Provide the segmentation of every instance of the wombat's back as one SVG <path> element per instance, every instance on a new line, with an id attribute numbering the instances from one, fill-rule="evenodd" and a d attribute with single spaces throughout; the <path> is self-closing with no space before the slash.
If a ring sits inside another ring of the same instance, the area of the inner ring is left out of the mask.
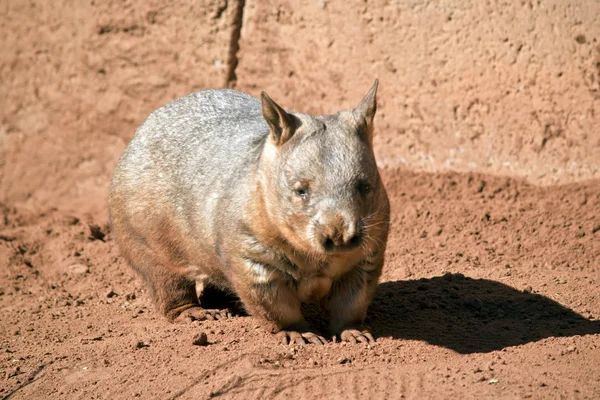
<path id="1" fill-rule="evenodd" d="M 189 183 L 200 184 L 212 176 L 217 176 L 221 179 L 224 173 L 223 166 L 230 166 L 229 170 L 245 165 L 259 154 L 269 129 L 261 115 L 260 101 L 252 96 L 233 90 L 209 90 L 191 94 L 174 101 L 154 111 L 137 130 L 133 139 L 124 153 L 117 167 L 118 175 L 132 173 L 136 174 L 136 180 L 141 176 L 150 174 L 154 181 L 160 176 L 154 175 L 153 168 L 159 168 L 159 172 L 179 181 L 184 185 Z M 190 178 L 194 182 L 187 182 Z M 198 181 L 199 175 L 202 179 Z"/>
<path id="2" fill-rule="evenodd" d="M 220 220 L 223 205 L 240 200 L 235 198 L 235 193 L 246 192 L 245 186 L 256 164 L 269 131 L 268 127 L 262 116 L 260 100 L 235 90 L 209 90 L 191 94 L 170 103 L 152 113 L 138 129 L 118 163 L 111 184 L 109 203 L 115 233 L 120 236 L 124 230 L 148 230 L 152 224 L 157 229 L 167 221 L 176 225 L 175 230 L 192 234 L 197 237 L 213 237 L 214 225 L 228 222 Z M 130 226 L 118 226 L 117 221 L 128 221 Z"/>

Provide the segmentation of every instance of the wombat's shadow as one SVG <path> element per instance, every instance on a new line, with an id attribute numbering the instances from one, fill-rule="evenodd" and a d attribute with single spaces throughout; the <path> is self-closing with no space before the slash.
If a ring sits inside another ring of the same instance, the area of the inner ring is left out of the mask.
<path id="1" fill-rule="evenodd" d="M 476 353 L 487 352 L 536 341 L 545 338 L 600 333 L 600 321 L 591 321 L 554 301 L 541 295 L 523 292 L 496 281 L 481 279 L 472 279 L 459 274 L 447 274 L 442 277 L 404 281 L 384 282 L 379 285 L 365 321 L 377 337 L 392 337 L 398 339 L 414 339 L 445 347 L 460 353 Z M 237 308 L 237 299 L 208 288 L 200 299 L 205 308 Z M 312 326 L 323 333 L 327 318 L 317 305 L 305 305 L 303 311 Z"/>
<path id="2" fill-rule="evenodd" d="M 459 274 L 447 274 L 442 277 L 406 281 L 384 282 L 379 285 L 366 322 L 373 330 L 376 336 L 423 340 L 429 343 L 445 347 L 460 353 L 476 353 L 487 352 L 536 341 L 545 338 L 600 333 L 600 322 L 588 320 L 575 312 L 544 296 L 520 291 L 499 282 L 483 279 L 472 279 Z"/>

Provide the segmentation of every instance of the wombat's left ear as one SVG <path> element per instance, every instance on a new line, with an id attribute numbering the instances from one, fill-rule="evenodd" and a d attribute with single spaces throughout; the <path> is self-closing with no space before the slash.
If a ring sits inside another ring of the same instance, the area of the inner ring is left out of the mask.
<path id="1" fill-rule="evenodd" d="M 273 101 L 264 91 L 261 95 L 262 110 L 263 116 L 271 129 L 271 137 L 274 143 L 278 145 L 281 145 L 288 141 L 293 135 L 297 128 L 296 118 L 287 112 Z"/>
<path id="2" fill-rule="evenodd" d="M 360 125 L 366 123 L 369 136 L 372 132 L 372 124 L 376 111 L 377 107 L 376 96 L 378 85 L 378 80 L 376 79 L 372 87 L 369 91 L 361 101 L 356 108 L 353 109 L 352 112 L 356 122 Z"/>

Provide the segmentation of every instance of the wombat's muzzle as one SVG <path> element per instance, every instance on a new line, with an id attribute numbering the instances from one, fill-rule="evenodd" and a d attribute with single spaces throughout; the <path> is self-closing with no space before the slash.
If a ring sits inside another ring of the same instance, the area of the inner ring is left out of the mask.
<path id="1" fill-rule="evenodd" d="M 329 252 L 346 251 L 351 250 L 359 246 L 362 242 L 363 238 L 362 229 L 359 222 L 352 218 L 347 218 L 337 213 L 336 215 L 323 221 L 319 221 L 315 231 L 315 237 L 318 241 L 324 251 Z"/>

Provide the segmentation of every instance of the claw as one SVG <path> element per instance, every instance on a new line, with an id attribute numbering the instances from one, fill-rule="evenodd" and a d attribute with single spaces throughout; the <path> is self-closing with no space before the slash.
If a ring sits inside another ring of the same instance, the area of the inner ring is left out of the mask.
<path id="1" fill-rule="evenodd" d="M 305 341 L 304 337 L 300 334 L 294 337 L 294 344 L 298 345 L 302 345 L 306 344 L 306 339 Z"/>
<path id="2" fill-rule="evenodd" d="M 316 334 L 312 332 L 283 331 L 281 331 L 275 336 L 280 339 L 281 343 L 285 345 L 293 344 L 300 345 L 309 344 L 322 345 L 326 343 L 326 339 L 322 336 Z"/>
<path id="3" fill-rule="evenodd" d="M 311 332 L 304 332 L 303 334 L 302 332 L 302 337 L 310 343 L 318 345 L 323 345 L 326 343 L 326 339 L 324 337 Z"/>
<path id="4" fill-rule="evenodd" d="M 359 343 L 371 343 L 375 342 L 375 340 L 371 333 L 367 330 L 362 331 L 355 329 L 348 329 L 343 331 L 340 335 L 341 341 L 350 343 L 354 344 Z"/>
<path id="5" fill-rule="evenodd" d="M 354 332 L 348 331 L 349 330 L 342 332 L 341 337 L 341 341 L 344 342 L 348 342 L 352 344 L 356 344 L 357 342 Z"/>

